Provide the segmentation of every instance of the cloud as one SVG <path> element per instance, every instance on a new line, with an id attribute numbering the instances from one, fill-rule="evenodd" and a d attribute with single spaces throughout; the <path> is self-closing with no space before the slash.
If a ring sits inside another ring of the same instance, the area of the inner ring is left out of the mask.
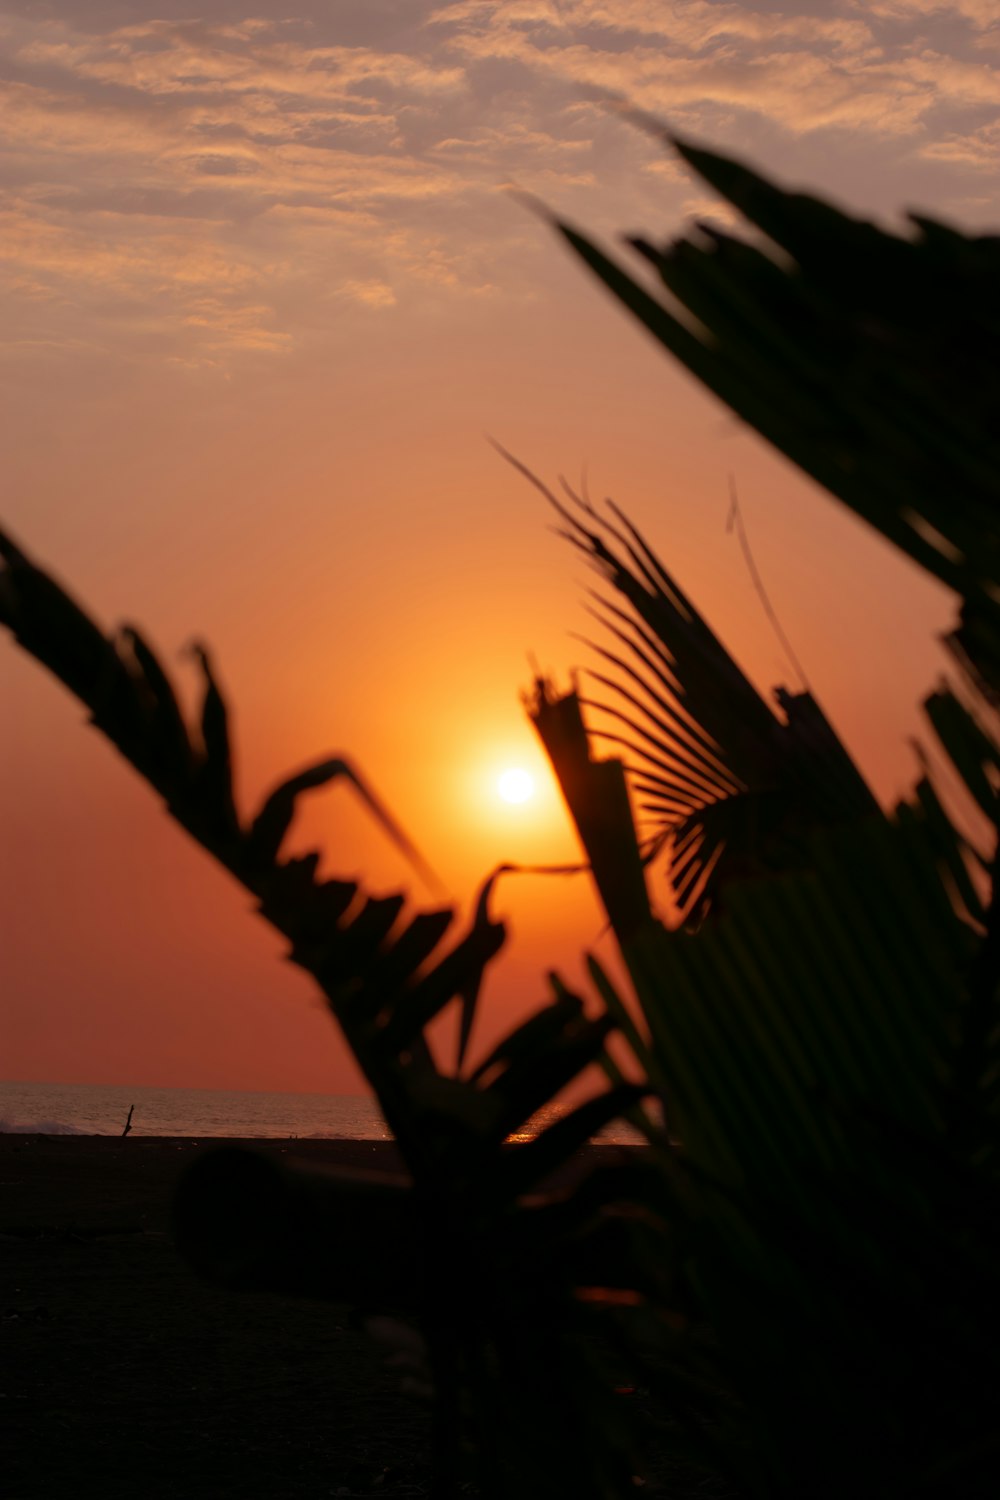
<path id="1" fill-rule="evenodd" d="M 199 342 L 202 349 L 209 352 L 239 349 L 245 352 L 287 353 L 293 343 L 290 335 L 273 327 L 274 308 L 264 303 L 244 303 L 234 306 L 218 296 L 203 296 L 191 300 L 184 313 L 183 322 L 187 327 L 198 329 L 202 336 Z"/>
<path id="2" fill-rule="evenodd" d="M 832 125 L 876 129 L 890 134 L 910 130 L 935 102 L 931 80 L 884 67 L 847 67 L 806 50 L 772 51 L 760 56 L 737 56 L 727 52 L 693 57 L 681 56 L 646 46 L 616 52 L 579 44 L 538 48 L 530 39 L 510 30 L 499 36 L 464 37 L 457 43 L 466 59 L 505 58 L 568 83 L 627 100 L 641 108 L 668 115 L 680 107 L 698 104 L 733 106 L 760 113 L 794 130 L 813 130 Z"/>
<path id="3" fill-rule="evenodd" d="M 8 293 L 10 338 L 19 347 L 114 347 L 190 364 L 279 355 L 349 316 L 402 315 L 417 302 L 442 308 L 516 283 L 529 256 L 543 254 L 496 188 L 510 180 L 569 211 L 620 223 L 656 179 L 657 197 L 679 221 L 692 186 L 675 162 L 644 150 L 605 105 L 624 99 L 699 135 L 741 141 L 763 127 L 803 139 L 823 130 L 917 161 L 978 173 L 994 151 L 1000 72 L 989 64 L 990 4 L 903 0 L 773 10 L 710 0 L 458 0 L 395 26 L 392 45 L 378 46 L 379 15 L 346 21 L 323 8 L 306 21 L 266 14 L 224 21 L 147 19 L 110 27 L 56 2 L 41 16 L 26 4 L 0 21 L 0 205 L 7 234 L 0 255 L 0 281 Z"/>
<path id="4" fill-rule="evenodd" d="M 78 325 L 92 318 L 95 333 L 114 297 L 122 307 L 145 309 L 116 335 L 148 348 L 172 341 L 178 362 L 190 363 L 182 345 L 212 353 L 282 353 L 292 336 L 277 329 L 276 303 L 302 282 L 299 241 L 325 237 L 324 251 L 306 253 L 306 263 L 340 267 L 351 300 L 388 307 L 396 294 L 371 276 L 355 275 L 373 238 L 402 216 L 422 204 L 461 195 L 465 180 L 446 163 L 403 148 L 400 116 L 462 91 L 465 76 L 460 64 L 357 47 L 318 46 L 285 37 L 280 23 L 260 19 L 227 26 L 153 21 L 85 35 L 66 22 L 13 19 L 3 40 L 5 78 L 0 78 L 0 184 L 6 235 L 0 258 L 5 287 L 19 302 L 18 314 L 47 305 Z"/>
<path id="5" fill-rule="evenodd" d="M 1000 155 L 1000 123 L 994 122 L 964 134 L 950 133 L 940 139 L 929 142 L 922 147 L 921 155 L 928 160 L 995 173 Z"/>
<path id="6" fill-rule="evenodd" d="M 40 36 L 26 41 L 14 52 L 20 64 L 62 70 L 80 78 L 148 95 L 257 94 L 289 100 L 366 100 L 365 90 L 387 87 L 392 90 L 434 95 L 464 87 L 464 73 L 455 63 L 437 64 L 421 58 L 362 47 L 308 46 L 276 36 L 276 23 L 263 21 L 252 27 L 213 27 L 205 23 L 152 22 L 120 28 L 105 36 L 75 36 L 66 28 L 54 27 L 55 37 Z"/>
<path id="7" fill-rule="evenodd" d="M 352 280 L 344 283 L 340 289 L 341 295 L 373 308 L 395 307 L 397 300 L 391 286 L 380 280 L 372 280 L 360 281 Z"/>
<path id="8" fill-rule="evenodd" d="M 894 21 L 911 22 L 916 18 L 927 18 L 964 21 L 980 31 L 997 25 L 999 18 L 996 0 L 867 0 L 861 8 L 879 19 Z"/>
<path id="9" fill-rule="evenodd" d="M 199 346 L 208 351 L 278 352 L 288 348 L 289 337 L 275 326 L 274 310 L 259 294 L 269 279 L 269 267 L 233 256 L 209 234 L 177 233 L 167 221 L 106 213 L 71 214 L 29 201 L 10 198 L 0 211 L 0 277 L 16 295 L 20 322 L 31 342 L 46 343 L 46 337 L 30 333 L 40 307 L 80 345 L 89 341 L 84 331 L 93 319 L 106 329 L 117 323 L 117 337 L 130 346 L 163 349 L 189 329 L 197 332 Z"/>
<path id="10" fill-rule="evenodd" d="M 890 74 L 909 84 L 925 87 L 932 91 L 935 104 L 939 106 L 947 100 L 952 106 L 1000 106 L 1000 70 L 978 61 L 972 62 L 958 59 L 927 49 L 911 55 L 890 67 Z"/>
<path id="11" fill-rule="evenodd" d="M 687 0 L 668 6 L 649 0 L 569 0 L 559 5 L 514 6 L 489 0 L 465 2 L 436 10 L 433 25 L 450 30 L 449 48 L 469 66 L 500 58 L 569 85 L 615 96 L 652 111 L 669 114 L 690 106 L 735 108 L 756 113 L 799 133 L 832 127 L 893 135 L 915 131 L 934 111 L 996 101 L 1000 74 L 987 64 L 910 42 L 890 48 L 869 22 L 868 11 L 820 16 Z M 996 6 L 974 0 L 953 6 L 912 0 L 911 15 L 951 12 L 978 28 Z M 906 9 L 906 0 L 876 10 L 882 20 L 897 19 Z"/>
<path id="12" fill-rule="evenodd" d="M 773 43 L 787 38 L 855 49 L 871 42 L 871 28 L 856 15 L 821 16 L 751 10 L 736 4 L 718 3 L 714 0 L 678 0 L 668 7 L 659 0 L 566 0 L 560 4 L 512 4 L 505 0 L 470 0 L 438 8 L 429 19 L 429 24 L 478 31 L 511 31 L 541 39 L 576 36 L 586 32 L 603 33 L 607 36 L 655 38 L 660 43 L 695 51 L 726 39 Z"/>

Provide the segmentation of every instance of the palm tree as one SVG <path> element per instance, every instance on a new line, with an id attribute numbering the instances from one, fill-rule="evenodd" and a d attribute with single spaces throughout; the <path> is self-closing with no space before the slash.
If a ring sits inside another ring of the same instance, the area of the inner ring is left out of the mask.
<path id="1" fill-rule="evenodd" d="M 341 756 L 327 757 L 279 784 L 252 818 L 243 817 L 234 802 L 229 714 L 207 651 L 194 649 L 204 688 L 199 722 L 188 724 L 165 671 L 145 638 L 133 627 L 109 637 L 24 550 L 0 533 L 0 622 L 84 704 L 94 725 L 163 799 L 171 816 L 253 896 L 260 912 L 290 943 L 290 959 L 311 974 L 378 1099 L 409 1175 L 403 1182 L 292 1178 L 244 1152 L 228 1151 L 201 1162 L 183 1188 L 177 1209 L 181 1247 L 204 1273 L 229 1283 L 395 1310 L 422 1330 L 434 1393 L 436 1494 L 450 1496 L 471 1462 L 486 1495 L 550 1496 L 562 1485 L 596 1500 L 620 1494 L 629 1480 L 631 1438 L 605 1400 L 612 1378 L 593 1343 L 581 1343 L 581 1328 L 602 1324 L 596 1285 L 631 1290 L 630 1229 L 616 1230 L 624 1180 L 612 1171 L 575 1192 L 538 1193 L 589 1137 L 638 1101 L 643 1087 L 621 1082 L 590 1099 L 513 1154 L 503 1143 L 603 1053 L 611 1020 L 586 1016 L 582 1000 L 560 987 L 552 1000 L 472 1068 L 465 1056 L 484 969 L 502 947 L 505 929 L 488 912 L 495 875 L 484 882 L 466 935 L 444 946 L 455 913 L 444 906 L 408 915 L 404 896 L 367 897 L 354 881 L 317 879 L 319 853 L 283 858 L 281 849 L 299 797 L 338 778 L 349 784 L 426 880 L 434 881 L 423 860 L 356 768 Z M 426 1029 L 447 1007 L 458 1008 L 458 1056 L 453 1066 L 442 1065 L 427 1040 Z"/>
<path id="2" fill-rule="evenodd" d="M 660 1308 L 657 1375 L 683 1410 L 686 1388 L 702 1393 L 689 1438 L 750 1495 L 984 1495 L 995 1490 L 1000 1331 L 998 1104 L 1000 1100 L 1000 917 L 994 892 L 1000 752 L 990 721 L 1000 678 L 1000 557 L 997 424 L 1000 244 L 919 219 L 914 240 L 893 238 L 812 198 L 785 194 L 742 165 L 674 141 L 682 156 L 769 237 L 778 255 L 707 226 L 658 250 L 645 240 L 630 241 L 695 321 L 682 321 L 574 228 L 557 225 L 573 248 L 656 338 L 767 438 L 961 596 L 961 619 L 951 638 L 961 682 L 925 701 L 929 722 L 981 814 L 975 837 L 956 827 L 926 772 L 910 798 L 884 814 L 810 693 L 776 690 L 777 712 L 761 699 L 678 584 L 619 510 L 604 514 L 571 492 L 561 499 L 534 478 L 614 595 L 598 605 L 609 635 L 596 680 L 606 696 L 597 705 L 537 683 L 532 709 L 602 892 L 616 885 L 619 870 L 664 851 L 671 923 L 634 900 L 623 916 L 606 902 L 639 1001 L 639 1021 L 595 963 L 593 977 L 663 1102 L 673 1144 L 653 1136 L 672 1196 L 672 1318 Z M 607 739 L 625 747 L 631 784 L 654 831 L 642 841 L 617 803 L 617 846 L 590 836 L 603 790 L 624 768 L 593 753 Z M 602 714 L 588 737 L 581 706 Z"/>

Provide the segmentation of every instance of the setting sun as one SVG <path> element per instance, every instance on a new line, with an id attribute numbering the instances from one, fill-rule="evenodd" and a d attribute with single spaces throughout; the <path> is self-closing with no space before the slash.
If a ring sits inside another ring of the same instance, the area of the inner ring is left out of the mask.
<path id="1" fill-rule="evenodd" d="M 497 781 L 497 791 L 503 800 L 512 804 L 522 803 L 533 795 L 535 788 L 534 778 L 523 768 L 512 768 L 503 772 Z"/>

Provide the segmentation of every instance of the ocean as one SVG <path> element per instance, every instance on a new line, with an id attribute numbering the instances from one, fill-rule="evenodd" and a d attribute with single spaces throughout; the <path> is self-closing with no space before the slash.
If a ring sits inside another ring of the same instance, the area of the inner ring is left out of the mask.
<path id="1" fill-rule="evenodd" d="M 21 1133 L 120 1136 L 131 1105 L 133 1136 L 234 1137 L 387 1140 L 392 1136 L 372 1096 L 355 1096 L 166 1088 L 0 1082 L 0 1133 Z M 641 1137 L 625 1123 L 615 1122 L 594 1138 L 605 1143 L 638 1143 Z M 563 1113 L 557 1106 L 541 1110 L 524 1131 L 520 1131 L 511 1139 L 528 1140 Z"/>

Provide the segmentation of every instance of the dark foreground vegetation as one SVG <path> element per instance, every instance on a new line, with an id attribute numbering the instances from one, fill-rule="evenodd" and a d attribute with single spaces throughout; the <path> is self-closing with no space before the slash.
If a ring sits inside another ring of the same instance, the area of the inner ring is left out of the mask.
<path id="1" fill-rule="evenodd" d="M 210 1288 L 177 1254 L 172 1239 L 169 1207 L 178 1179 L 204 1147 L 174 1140 L 0 1136 L 2 1297 L 0 1465 L 8 1500 L 47 1500 L 60 1495 L 119 1497 L 231 1496 L 419 1495 L 427 1492 L 429 1460 L 426 1408 L 399 1395 L 399 1377 L 351 1307 Z M 352 1161 L 352 1152 L 310 1143 L 301 1154 L 308 1163 Z M 366 1166 L 387 1153 L 363 1151 Z"/>
<path id="2" fill-rule="evenodd" d="M 284 859 L 280 851 L 298 796 L 341 775 L 408 848 L 357 772 L 339 757 L 281 784 L 253 817 L 235 808 L 226 704 L 204 650 L 201 722 L 188 724 L 154 652 L 135 629 L 110 638 L 9 538 L 0 542 L 0 620 L 86 704 L 93 722 L 161 795 L 173 817 L 244 885 L 321 988 L 395 1132 L 404 1182 L 298 1184 L 282 1213 L 254 1217 L 264 1178 L 238 1159 L 199 1163 L 178 1197 L 178 1239 L 187 1256 L 226 1290 L 295 1289 L 334 1306 L 383 1299 L 397 1353 L 431 1397 L 429 1481 L 436 1495 L 619 1497 L 656 1478 L 649 1428 L 707 1489 L 763 1497 L 994 1495 L 1000 1367 L 1000 1217 L 997 1194 L 1000 1093 L 1000 918 L 993 889 L 1000 773 L 995 714 L 1000 682 L 1000 544 L 996 413 L 1000 341 L 1000 244 L 919 219 L 911 239 L 887 235 L 810 198 L 785 194 L 737 164 L 679 145 L 685 156 L 781 253 L 708 229 L 663 248 L 633 243 L 694 320 L 683 321 L 572 228 L 564 236 L 653 335 L 784 452 L 957 593 L 953 680 L 926 699 L 928 732 L 969 804 L 962 817 L 926 770 L 908 801 L 882 811 L 811 693 L 781 688 L 766 702 L 625 515 L 566 492 L 546 495 L 602 579 L 605 638 L 594 703 L 537 681 L 528 707 L 554 764 L 635 991 L 627 1000 L 592 961 L 590 995 L 574 996 L 554 977 L 552 1001 L 485 1058 L 470 1043 L 482 973 L 504 941 L 484 884 L 467 934 L 449 942 L 450 911 L 405 914 L 403 898 L 366 899 L 353 883 L 316 880 L 318 858 Z M 597 1127 L 620 1113 L 644 1130 L 650 1147 L 555 1190 L 551 1183 Z M 515 1153 L 504 1138 L 595 1061 L 608 1076 L 605 1091 Z M 448 1006 L 458 1012 L 458 1057 L 434 1056 L 425 1029 Z M 598 759 L 585 708 L 605 745 L 617 735 L 627 759 Z"/>
<path id="3" fill-rule="evenodd" d="M 0 1254 L 4 1289 L 0 1304 L 0 1462 L 5 1500 L 48 1500 L 57 1495 L 99 1495 L 109 1500 L 239 1497 L 266 1500 L 276 1497 L 421 1497 L 432 1491 L 428 1401 L 417 1397 L 421 1358 L 401 1348 L 393 1324 L 355 1303 L 258 1293 L 208 1285 L 175 1250 L 171 1206 L 179 1184 L 192 1164 L 228 1144 L 180 1139 L 0 1135 Z M 342 1141 L 255 1142 L 259 1159 L 309 1174 L 399 1171 L 399 1155 L 389 1143 Z M 642 1389 L 617 1392 L 645 1432 L 646 1494 L 721 1500 L 723 1488 L 704 1488 L 701 1475 L 672 1452 L 662 1416 Z M 577 1177 L 620 1154 L 618 1148 L 586 1148 L 568 1168 Z"/>

